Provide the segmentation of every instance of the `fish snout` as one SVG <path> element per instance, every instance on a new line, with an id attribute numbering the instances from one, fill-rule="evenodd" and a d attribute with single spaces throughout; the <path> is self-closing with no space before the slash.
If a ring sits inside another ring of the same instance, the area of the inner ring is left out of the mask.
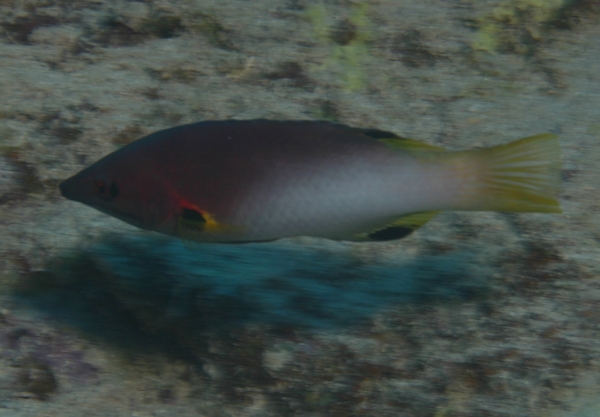
<path id="1" fill-rule="evenodd" d="M 58 187 L 62 196 L 70 200 L 78 200 L 77 196 L 80 192 L 78 191 L 79 189 L 77 182 L 73 177 L 71 177 L 59 183 Z"/>

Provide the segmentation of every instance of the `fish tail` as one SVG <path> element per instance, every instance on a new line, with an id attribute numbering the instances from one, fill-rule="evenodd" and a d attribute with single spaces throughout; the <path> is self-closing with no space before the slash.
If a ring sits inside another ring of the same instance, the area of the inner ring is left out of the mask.
<path id="1" fill-rule="evenodd" d="M 463 178 L 469 178 L 461 194 L 460 208 L 468 210 L 483 210 L 507 212 L 531 212 L 558 213 L 563 212 L 556 197 L 560 188 L 560 173 L 561 161 L 559 141 L 556 135 L 546 133 L 524 138 L 507 144 L 481 150 L 458 152 L 462 157 L 458 158 L 459 166 L 463 168 Z"/>

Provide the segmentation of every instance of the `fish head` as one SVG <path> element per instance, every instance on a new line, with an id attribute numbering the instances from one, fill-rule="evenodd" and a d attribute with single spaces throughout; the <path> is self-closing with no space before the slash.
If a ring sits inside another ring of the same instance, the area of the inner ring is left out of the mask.
<path id="1" fill-rule="evenodd" d="M 144 160 L 128 158 L 117 151 L 71 177 L 59 183 L 59 190 L 65 198 L 82 203 L 137 227 L 150 230 L 155 230 L 172 216 L 170 212 L 167 191 L 160 176 L 153 172 L 151 161 L 144 165 Z"/>

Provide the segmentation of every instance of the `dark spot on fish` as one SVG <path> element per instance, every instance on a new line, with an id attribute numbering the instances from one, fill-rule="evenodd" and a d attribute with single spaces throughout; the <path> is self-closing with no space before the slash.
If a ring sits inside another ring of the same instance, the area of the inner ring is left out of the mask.
<path id="1" fill-rule="evenodd" d="M 105 181 L 99 180 L 96 183 L 96 187 L 98 195 L 105 201 L 109 201 L 115 198 L 119 195 L 119 188 L 116 182 L 112 181 L 109 185 Z"/>
<path id="2" fill-rule="evenodd" d="M 197 223 L 206 223 L 206 220 L 201 213 L 196 210 L 185 208 L 183 208 L 181 217 L 183 221 L 184 220 Z"/>
<path id="3" fill-rule="evenodd" d="M 377 241 L 386 241 L 400 239 L 405 237 L 412 233 L 413 229 L 405 227 L 399 226 L 392 226 L 377 231 L 369 234 L 368 237 L 370 240 Z"/>

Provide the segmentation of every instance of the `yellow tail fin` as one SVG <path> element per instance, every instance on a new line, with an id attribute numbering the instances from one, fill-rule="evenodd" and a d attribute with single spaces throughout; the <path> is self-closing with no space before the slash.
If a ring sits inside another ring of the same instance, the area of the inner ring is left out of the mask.
<path id="1" fill-rule="evenodd" d="M 473 210 L 485 210 L 511 212 L 535 212 L 558 213 L 562 211 L 556 198 L 560 187 L 560 172 L 561 162 L 559 141 L 557 136 L 552 134 L 539 134 L 510 143 L 483 150 L 460 152 L 478 166 L 477 173 L 477 185 L 472 189 L 475 193 L 467 193 L 466 209 Z"/>

